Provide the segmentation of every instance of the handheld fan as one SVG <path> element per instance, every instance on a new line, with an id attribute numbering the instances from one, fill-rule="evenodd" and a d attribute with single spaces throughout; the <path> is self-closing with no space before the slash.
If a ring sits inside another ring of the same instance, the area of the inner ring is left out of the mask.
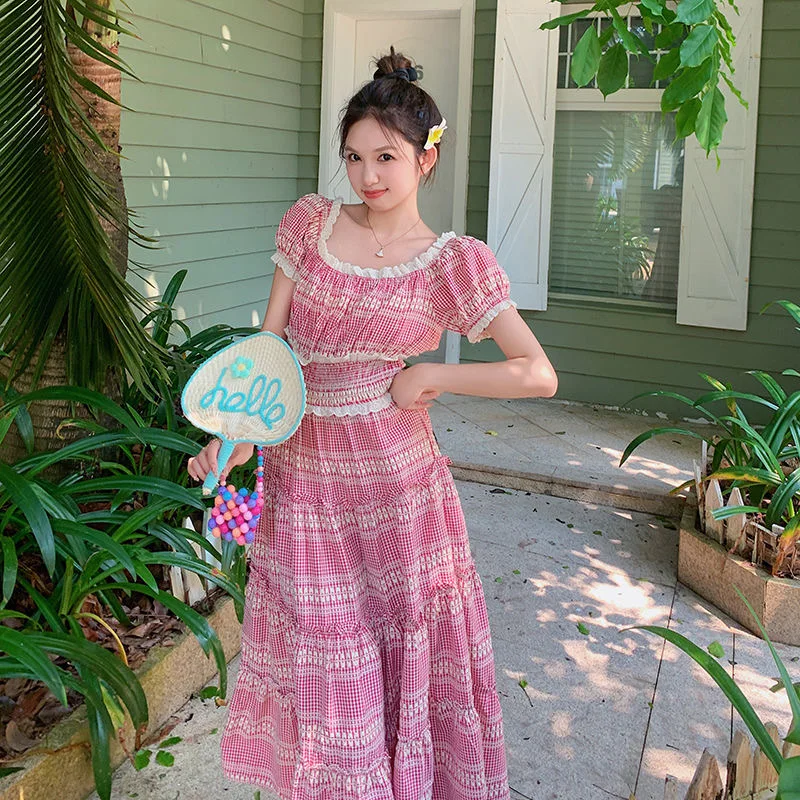
<path id="1" fill-rule="evenodd" d="M 201 364 L 186 384 L 181 399 L 184 414 L 193 425 L 219 438 L 222 443 L 218 457 L 218 474 L 222 474 L 236 443 L 253 443 L 259 446 L 257 488 L 253 496 L 246 491 L 220 485 L 215 509 L 228 525 L 224 530 L 226 539 L 235 538 L 243 544 L 248 528 L 255 528 L 254 521 L 242 531 L 242 522 L 251 521 L 245 516 L 240 523 L 235 509 L 245 507 L 241 514 L 257 515 L 263 481 L 263 447 L 282 443 L 295 432 L 301 421 L 305 410 L 305 386 L 301 366 L 288 344 L 280 337 L 270 332 L 261 332 L 242 339 L 224 348 Z M 210 495 L 217 483 L 217 477 L 210 471 L 203 484 L 203 494 Z"/>

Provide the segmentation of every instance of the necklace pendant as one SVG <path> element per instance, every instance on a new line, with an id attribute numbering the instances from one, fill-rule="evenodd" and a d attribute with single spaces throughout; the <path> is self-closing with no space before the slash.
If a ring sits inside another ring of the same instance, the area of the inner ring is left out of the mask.
<path id="1" fill-rule="evenodd" d="M 382 246 L 375 254 L 376 256 L 380 257 L 384 257 L 384 254 Z"/>

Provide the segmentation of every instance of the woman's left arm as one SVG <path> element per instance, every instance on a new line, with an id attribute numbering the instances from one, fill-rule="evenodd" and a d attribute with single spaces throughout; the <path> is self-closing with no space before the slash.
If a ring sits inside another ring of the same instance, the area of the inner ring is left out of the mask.
<path id="1" fill-rule="evenodd" d="M 500 312 L 485 330 L 496 342 L 506 357 L 505 361 L 476 364 L 462 364 L 418 363 L 398 373 L 390 389 L 394 401 L 401 408 L 429 407 L 433 399 L 443 392 L 494 398 L 551 397 L 557 392 L 558 380 L 554 368 L 535 336 L 515 308 L 511 307 Z"/>

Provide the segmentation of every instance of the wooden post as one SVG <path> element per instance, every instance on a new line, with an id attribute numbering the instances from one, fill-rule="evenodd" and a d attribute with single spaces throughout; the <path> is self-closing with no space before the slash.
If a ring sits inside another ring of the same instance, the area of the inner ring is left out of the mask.
<path id="1" fill-rule="evenodd" d="M 765 754 L 759 748 L 755 754 L 754 765 L 754 770 L 753 793 L 756 794 L 762 791 L 777 787 L 777 783 L 778 777 L 777 772 Z M 780 738 L 777 727 L 774 723 L 768 721 L 765 725 L 766 730 L 778 749 L 780 749 Z"/>
<path id="2" fill-rule="evenodd" d="M 684 800 L 722 800 L 723 788 L 718 763 L 711 753 L 705 749 Z"/>
<path id="3" fill-rule="evenodd" d="M 754 780 L 754 772 L 753 755 L 749 736 L 740 729 L 736 729 L 729 751 L 727 761 L 727 776 L 724 796 L 726 800 L 746 800 L 750 798 Z"/>
<path id="4" fill-rule="evenodd" d="M 706 534 L 711 538 L 715 538 L 720 544 L 724 544 L 725 541 L 724 520 L 715 520 L 712 515 L 712 511 L 724 507 L 724 502 L 720 486 L 717 479 L 709 481 L 706 491 L 705 504 L 705 518 Z"/>
<path id="5" fill-rule="evenodd" d="M 794 757 L 800 755 L 800 745 L 793 744 L 785 740 L 782 749 L 782 754 L 784 758 L 789 758 Z"/>
<path id="6" fill-rule="evenodd" d="M 745 543 L 744 528 L 746 516 L 743 512 L 735 516 L 727 518 L 725 534 L 726 546 L 730 552 L 739 553 L 743 551 Z M 734 487 L 731 492 L 728 500 L 727 507 L 734 507 L 743 505 L 743 499 L 740 491 L 738 487 Z"/>
<path id="7" fill-rule="evenodd" d="M 699 525 L 701 531 L 705 533 L 705 488 L 703 482 L 703 472 L 697 461 L 693 461 L 693 466 L 695 487 L 697 498 Z"/>
<path id="8" fill-rule="evenodd" d="M 679 795 L 679 787 L 677 779 L 673 776 L 667 774 L 665 781 L 665 788 L 663 800 L 680 800 Z"/>

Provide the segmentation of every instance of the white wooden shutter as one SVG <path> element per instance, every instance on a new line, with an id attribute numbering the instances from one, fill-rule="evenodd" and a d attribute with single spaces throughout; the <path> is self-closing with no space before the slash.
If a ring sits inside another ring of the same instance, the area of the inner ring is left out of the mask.
<path id="1" fill-rule="evenodd" d="M 749 104 L 749 110 L 744 109 L 721 80 L 720 87 L 724 94 L 728 122 L 723 131 L 721 145 L 718 150 L 721 163 L 718 170 L 713 152 L 708 158 L 693 135 L 686 141 L 677 307 L 677 323 L 682 324 L 738 330 L 746 330 L 752 214 L 763 0 L 743 0 L 737 3 L 740 13 L 738 17 L 729 6 L 724 10 L 737 38 L 733 51 L 735 71 L 733 79 Z"/>
<path id="2" fill-rule="evenodd" d="M 558 48 L 558 31 L 541 31 L 538 26 L 560 12 L 559 4 L 543 0 L 498 0 L 494 73 L 487 242 L 494 251 L 512 283 L 512 296 L 521 308 L 545 310 L 547 302 L 551 194 Z"/>

